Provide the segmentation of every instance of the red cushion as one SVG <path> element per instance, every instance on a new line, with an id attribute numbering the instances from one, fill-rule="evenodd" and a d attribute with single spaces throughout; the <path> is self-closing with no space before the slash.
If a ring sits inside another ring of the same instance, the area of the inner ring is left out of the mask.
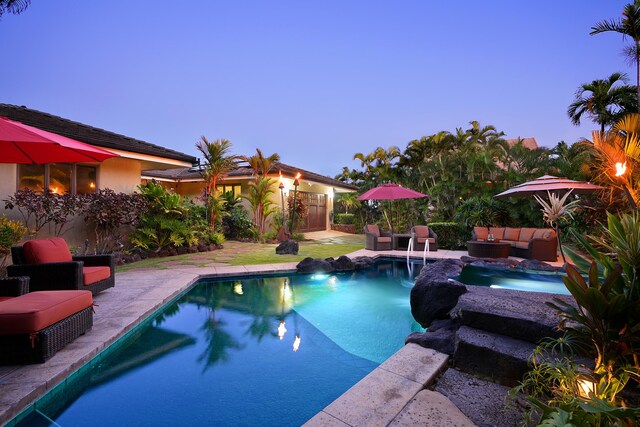
<path id="1" fill-rule="evenodd" d="M 12 297 L 0 296 L 0 302 L 14 298 L 15 297 Z"/>
<path id="2" fill-rule="evenodd" d="M 92 267 L 83 267 L 83 284 L 86 286 L 108 278 L 110 277 L 110 267 L 102 266 L 96 266 Z"/>
<path id="3" fill-rule="evenodd" d="M 429 227 L 427 226 L 414 226 L 414 230 L 419 242 L 420 237 L 421 238 L 428 238 L 429 236 Z"/>
<path id="4" fill-rule="evenodd" d="M 369 224 L 371 225 L 367 225 L 368 232 L 375 235 L 376 236 L 380 236 L 380 230 L 377 224 Z"/>
<path id="5" fill-rule="evenodd" d="M 64 239 L 60 238 L 50 238 L 52 239 L 38 240 L 31 240 L 26 242 L 23 246 L 25 257 L 28 263 L 34 264 L 58 262 L 68 262 L 72 261 L 72 256 Z"/>
<path id="6" fill-rule="evenodd" d="M 32 333 L 39 331 L 92 305 L 92 296 L 91 291 L 61 290 L 59 291 L 47 291 L 33 292 L 0 302 L 0 335 L 6 335 Z"/>

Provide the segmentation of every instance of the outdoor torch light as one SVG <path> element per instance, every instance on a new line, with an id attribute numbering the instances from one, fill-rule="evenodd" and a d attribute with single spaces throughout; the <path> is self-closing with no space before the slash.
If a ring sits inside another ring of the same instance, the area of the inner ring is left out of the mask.
<path id="1" fill-rule="evenodd" d="M 279 188 L 281 193 L 282 213 L 282 217 L 284 234 L 287 235 L 286 214 L 285 210 L 284 195 L 284 184 L 282 174 L 280 170 L 279 184 Z"/>
<path id="2" fill-rule="evenodd" d="M 299 179 L 302 175 L 298 172 L 295 177 L 294 184 L 293 182 L 294 187 L 293 206 L 292 218 L 291 225 L 291 234 L 293 235 L 295 224 L 296 203 L 297 199 L 297 189 L 299 185 Z"/>

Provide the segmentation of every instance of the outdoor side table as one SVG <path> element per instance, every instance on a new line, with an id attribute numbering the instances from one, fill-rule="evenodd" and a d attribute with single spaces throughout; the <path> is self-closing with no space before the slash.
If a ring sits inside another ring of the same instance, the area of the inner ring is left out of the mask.
<path id="1" fill-rule="evenodd" d="M 492 242 L 484 241 L 468 241 L 467 246 L 468 252 L 470 256 L 488 258 L 508 258 L 510 250 L 511 244 L 497 241 Z"/>
<path id="2" fill-rule="evenodd" d="M 395 250 L 407 250 L 409 245 L 409 242 L 411 238 L 411 234 L 393 234 L 393 245 L 392 249 Z"/>

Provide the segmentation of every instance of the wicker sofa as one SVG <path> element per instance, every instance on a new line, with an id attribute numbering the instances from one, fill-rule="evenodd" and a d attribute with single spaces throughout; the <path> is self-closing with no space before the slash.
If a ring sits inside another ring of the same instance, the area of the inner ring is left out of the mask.
<path id="1" fill-rule="evenodd" d="M 20 364 L 43 363 L 58 351 L 91 328 L 93 324 L 93 301 L 91 292 L 84 290 L 29 292 L 29 277 L 11 277 L 0 280 L 0 349 L 0 364 Z"/>
<path id="2" fill-rule="evenodd" d="M 472 240 L 486 240 L 491 233 L 494 239 L 501 242 L 507 242 L 511 244 L 510 255 L 518 257 L 543 261 L 557 261 L 557 255 L 558 242 L 555 230 L 548 228 L 523 228 L 501 227 L 474 227 L 472 234 Z"/>
<path id="3" fill-rule="evenodd" d="M 89 290 L 94 295 L 115 285 L 115 260 L 113 255 L 102 255 L 72 256 L 64 239 L 60 238 L 27 241 L 23 246 L 15 246 L 11 248 L 11 252 L 13 265 L 7 266 L 7 272 L 9 277 L 26 276 L 30 278 L 30 291 L 59 290 Z"/>

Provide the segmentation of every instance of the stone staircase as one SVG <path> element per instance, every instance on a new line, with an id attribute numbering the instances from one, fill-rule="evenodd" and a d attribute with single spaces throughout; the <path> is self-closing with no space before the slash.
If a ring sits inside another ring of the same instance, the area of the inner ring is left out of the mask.
<path id="1" fill-rule="evenodd" d="M 455 342 L 453 356 L 453 365 L 459 370 L 487 378 L 504 385 L 513 386 L 518 383 L 528 368 L 528 361 L 537 343 L 546 337 L 558 337 L 560 332 L 556 329 L 559 319 L 555 311 L 544 303 L 558 297 L 568 302 L 570 297 L 546 294 L 476 287 L 468 287 L 468 292 L 460 297 L 456 306 L 451 312 L 451 319 L 460 325 L 455 334 Z"/>

